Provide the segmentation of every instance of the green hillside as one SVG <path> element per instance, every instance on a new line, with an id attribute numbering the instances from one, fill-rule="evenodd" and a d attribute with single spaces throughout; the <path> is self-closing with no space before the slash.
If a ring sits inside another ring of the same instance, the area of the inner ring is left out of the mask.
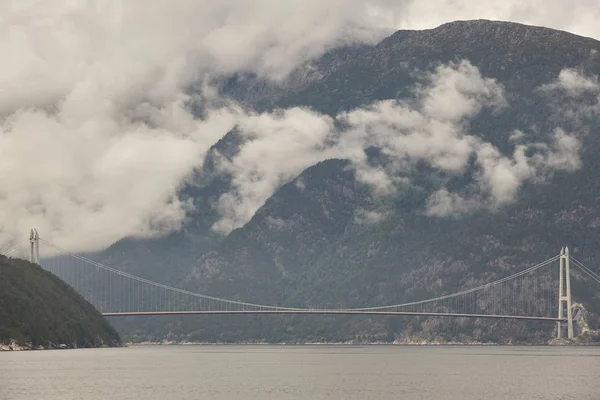
<path id="1" fill-rule="evenodd" d="M 0 343 L 7 344 L 14 342 L 20 346 L 36 348 L 46 348 L 67 347 L 72 348 L 110 346 L 120 346 L 119 335 L 91 304 L 87 302 L 69 286 L 55 276 L 36 265 L 23 260 L 6 258 L 0 255 Z"/>

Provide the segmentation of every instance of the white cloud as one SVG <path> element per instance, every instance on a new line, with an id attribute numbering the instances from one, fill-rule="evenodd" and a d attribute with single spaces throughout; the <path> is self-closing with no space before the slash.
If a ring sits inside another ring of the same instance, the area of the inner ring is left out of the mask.
<path id="1" fill-rule="evenodd" d="M 556 80 L 540 87 L 540 92 L 548 95 L 548 100 L 553 103 L 555 114 L 569 121 L 576 126 L 582 126 L 586 124 L 590 118 L 600 115 L 600 82 L 597 75 L 588 75 L 575 69 L 566 68 L 562 70 Z M 583 97 L 586 101 L 581 101 Z"/>
<path id="2" fill-rule="evenodd" d="M 220 198 L 218 207 L 222 217 L 213 228 L 224 233 L 245 224 L 272 193 L 284 183 L 291 180 L 303 170 L 319 161 L 334 157 L 350 159 L 357 180 L 370 186 L 376 195 L 389 195 L 395 191 L 398 183 L 406 181 L 406 174 L 416 162 L 426 163 L 441 172 L 452 175 L 464 174 L 470 160 L 475 159 L 476 172 L 472 192 L 465 196 L 442 189 L 432 195 L 428 202 L 426 212 L 431 215 L 459 214 L 480 209 L 495 209 L 514 200 L 520 187 L 527 181 L 543 180 L 557 170 L 572 171 L 580 167 L 579 151 L 580 143 L 576 136 L 557 129 L 554 133 L 550 145 L 542 143 L 518 144 L 512 157 L 505 156 L 495 147 L 469 132 L 469 122 L 484 108 L 500 111 L 506 104 L 502 86 L 492 79 L 483 77 L 468 61 L 438 67 L 433 73 L 424 77 L 413 99 L 379 101 L 366 107 L 342 113 L 335 118 L 342 128 L 335 128 L 331 118 L 303 109 L 293 109 L 274 114 L 251 115 L 239 123 L 242 133 L 248 140 L 234 158 L 221 167 L 232 176 L 233 190 Z M 379 148 L 390 161 L 385 165 L 371 165 L 364 150 L 373 146 Z"/>
<path id="3" fill-rule="evenodd" d="M 373 42 L 382 37 L 381 17 L 367 13 L 367 4 L 353 0 L 309 1 L 233 0 L 165 1 L 119 0 L 24 0 L 19 2 L 0 2 L 0 222 L 0 244 L 14 242 L 34 226 L 47 238 L 75 250 L 92 250 L 104 247 L 125 236 L 158 234 L 180 226 L 188 205 L 177 198 L 177 190 L 194 167 L 201 165 L 206 149 L 224 135 L 241 117 L 239 110 L 230 107 L 212 112 L 201 120 L 195 119 L 185 105 L 191 100 L 184 94 L 186 86 L 211 74 L 247 71 L 278 80 L 301 62 L 319 55 L 332 46 L 356 42 Z M 263 198 L 257 194 L 240 188 L 244 198 Z M 248 163 L 251 156 L 245 153 L 238 161 Z"/>
<path id="4" fill-rule="evenodd" d="M 387 214 L 380 212 L 371 210 L 359 209 L 355 211 L 355 223 L 363 225 L 375 225 L 385 220 Z"/>
<path id="5" fill-rule="evenodd" d="M 426 211 L 428 215 L 437 216 L 444 216 L 459 215 L 475 211 L 481 208 L 481 199 L 476 196 L 465 198 L 456 193 L 449 192 L 445 187 L 435 192 L 428 198 L 426 206 Z"/>
<path id="6" fill-rule="evenodd" d="M 306 168 L 320 161 L 334 157 L 351 159 L 358 180 L 369 185 L 378 194 L 386 195 L 395 191 L 396 183 L 405 179 L 397 175 L 398 170 L 416 160 L 423 160 L 442 170 L 457 173 L 464 169 L 473 151 L 475 137 L 464 134 L 466 123 L 484 107 L 498 109 L 505 105 L 502 87 L 493 80 L 482 77 L 477 68 L 465 61 L 458 63 L 439 67 L 431 74 L 425 77 L 423 85 L 417 89 L 416 106 L 394 100 L 382 101 L 365 108 L 343 113 L 335 118 L 347 127 L 338 133 L 331 118 L 303 109 L 295 108 L 275 114 L 250 115 L 241 121 L 238 128 L 247 141 L 231 161 L 223 161 L 222 170 L 231 174 L 233 190 L 220 197 L 218 207 L 221 218 L 212 228 L 218 232 L 226 233 L 245 224 L 272 193 L 284 183 L 291 180 Z M 374 145 L 397 162 L 390 164 L 392 171 L 370 166 L 363 149 Z"/>
<path id="7" fill-rule="evenodd" d="M 209 115 L 205 121 L 196 121 L 181 117 L 187 115 L 178 104 L 171 104 L 168 110 L 154 111 L 155 126 L 129 121 L 125 122 L 95 114 L 88 114 L 89 120 L 80 122 L 64 113 L 54 114 L 34 110 L 22 111 L 11 115 L 0 128 L 0 238 L 0 242 L 8 242 L 35 225 L 43 236 L 65 246 L 71 246 L 86 250 L 109 244 L 126 235 L 147 236 L 177 229 L 184 218 L 188 204 L 176 197 L 177 191 L 192 166 L 200 164 L 209 146 L 232 127 L 235 119 L 232 113 L 220 111 Z M 178 127 L 169 131 L 163 126 Z"/>
<path id="8" fill-rule="evenodd" d="M 441 121 L 447 121 L 453 123 L 457 123 L 472 117 L 481 111 L 484 106 L 497 110 L 504 108 L 506 104 L 503 94 L 503 88 L 491 78 L 484 79 L 477 68 L 467 61 L 463 61 L 457 65 L 444 66 L 438 67 L 435 73 L 430 77 L 427 85 L 420 88 L 418 94 L 421 105 L 422 112 L 425 116 Z"/>
<path id="9" fill-rule="evenodd" d="M 251 114 L 239 121 L 237 128 L 245 141 L 239 152 L 229 161 L 223 159 L 219 169 L 232 175 L 232 191 L 223 195 L 218 201 L 218 210 L 222 217 L 213 227 L 214 231 L 226 233 L 246 223 L 270 195 L 284 183 L 290 181 L 306 168 L 322 160 L 336 156 L 335 151 L 328 146 L 327 142 L 333 130 L 333 120 L 326 116 L 317 114 L 303 108 L 292 108 L 272 114 Z"/>
<path id="10" fill-rule="evenodd" d="M 544 180 L 551 176 L 555 171 L 575 171 L 581 167 L 580 151 L 581 143 L 575 134 L 566 134 L 562 129 L 557 128 L 553 135 L 552 144 L 536 143 L 517 145 L 512 157 L 503 156 L 492 144 L 477 141 L 473 151 L 476 157 L 476 191 L 465 196 L 450 192 L 445 188 L 438 190 L 428 199 L 426 213 L 435 216 L 455 216 L 483 209 L 496 209 L 515 200 L 519 188 L 526 182 L 531 181 L 535 182 Z"/>
<path id="11" fill-rule="evenodd" d="M 413 102 L 389 100 L 378 102 L 366 108 L 351 111 L 338 116 L 338 120 L 349 126 L 348 132 L 341 135 L 340 147 L 355 164 L 359 172 L 364 168 L 368 168 L 364 154 L 360 150 L 366 146 L 375 146 L 381 148 L 384 153 L 394 159 L 407 161 L 424 160 L 439 169 L 455 173 L 463 172 L 477 138 L 466 134 L 467 124 L 483 107 L 498 109 L 505 105 L 502 87 L 491 79 L 482 77 L 478 70 L 468 62 L 464 62 L 439 67 L 425 79 L 425 84 L 420 87 Z"/>
<path id="12" fill-rule="evenodd" d="M 525 139 L 526 136 L 525 133 L 520 130 L 515 130 L 511 135 L 510 133 L 509 140 L 511 142 L 520 142 Z"/>
<path id="13" fill-rule="evenodd" d="M 561 91 L 572 97 L 578 97 L 587 92 L 592 93 L 598 93 L 600 90 L 600 84 L 596 76 L 588 76 L 575 69 L 567 68 L 562 70 L 556 80 L 551 83 L 543 85 L 540 89 L 543 91 Z"/>
<path id="14" fill-rule="evenodd" d="M 350 126 L 352 134 L 362 138 L 363 146 L 372 145 L 382 148 L 384 153 L 393 158 L 425 162 L 442 171 L 453 174 L 461 174 L 467 166 L 470 158 L 475 157 L 477 171 L 475 192 L 466 197 L 450 192 L 444 188 L 433 194 L 428 201 L 427 213 L 431 215 L 443 215 L 458 214 L 482 208 L 495 208 L 514 200 L 520 186 L 528 180 L 542 179 L 556 170 L 572 171 L 580 167 L 579 151 L 581 142 L 575 137 L 557 129 L 552 146 L 541 144 L 518 145 L 512 158 L 506 157 L 495 147 L 468 132 L 468 122 L 485 107 L 500 111 L 506 104 L 502 87 L 492 80 L 481 76 L 477 68 L 464 61 L 456 65 L 441 66 L 427 79 L 427 83 L 417 91 L 416 106 L 409 106 L 410 102 L 383 101 L 365 109 L 361 109 L 342 114 L 339 118 Z M 389 187 L 398 171 L 378 169 L 373 173 L 361 173 L 365 170 L 372 171 L 364 156 L 353 159 L 357 168 L 357 179 L 367 183 L 376 182 L 377 189 L 384 181 Z M 527 152 L 535 149 L 534 155 L 526 156 Z M 362 142 L 353 137 L 352 144 Z"/>
<path id="15" fill-rule="evenodd" d="M 343 1 L 318 2 L 314 1 L 177 1 L 24 1 L 17 3 L 0 3 L 0 122 L 0 244 L 14 242 L 34 226 L 47 238 L 75 250 L 92 250 L 104 247 L 127 235 L 151 235 L 178 228 L 185 216 L 187 203 L 177 198 L 177 190 L 194 167 L 201 165 L 206 150 L 238 122 L 242 114 L 234 106 L 212 111 L 201 120 L 194 118 L 186 106 L 190 99 L 182 93 L 188 84 L 212 73 L 251 71 L 275 79 L 280 78 L 302 61 L 318 55 L 332 46 L 357 41 L 372 41 L 382 36 L 375 17 L 365 17 L 364 6 L 358 2 L 352 7 L 341 7 Z M 254 198 L 259 188 L 241 190 L 242 196 Z M 236 162 L 249 164 L 252 155 L 244 152 Z M 246 125 L 257 119 L 250 116 Z"/>

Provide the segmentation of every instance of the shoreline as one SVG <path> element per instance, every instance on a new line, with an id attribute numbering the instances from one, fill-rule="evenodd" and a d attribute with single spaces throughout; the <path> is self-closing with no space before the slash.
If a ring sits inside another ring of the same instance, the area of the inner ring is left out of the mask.
<path id="1" fill-rule="evenodd" d="M 481 342 L 437 342 L 421 340 L 408 340 L 389 342 L 361 342 L 357 341 L 335 342 L 275 342 L 253 341 L 229 342 L 201 342 L 179 341 L 143 341 L 139 342 L 125 341 L 117 346 L 102 345 L 93 347 L 80 347 L 65 344 L 35 347 L 30 343 L 22 344 L 12 341 L 7 344 L 0 343 L 0 352 L 9 351 L 65 350 L 78 349 L 88 349 L 109 348 L 147 346 L 286 346 L 290 347 L 297 346 L 334 346 L 339 347 L 350 346 L 409 346 L 413 347 L 422 346 L 438 347 L 442 346 L 489 347 L 493 346 L 512 347 L 564 347 L 568 346 L 577 347 L 600 347 L 600 342 L 571 341 L 564 339 L 560 340 L 552 339 L 544 343 L 524 343 L 520 342 L 514 343 L 509 342 L 505 343 Z"/>
<path id="2" fill-rule="evenodd" d="M 194 342 L 160 341 L 156 342 L 147 341 L 143 342 L 124 342 L 124 347 L 149 346 L 291 346 L 337 346 L 341 347 L 346 346 L 411 346 L 415 347 L 420 346 L 461 346 L 484 347 L 498 346 L 507 347 L 561 347 L 570 346 L 577 347 L 582 346 L 599 347 L 600 343 L 576 343 L 572 342 L 524 343 L 495 343 L 473 342 L 447 342 L 443 343 L 437 342 Z"/>
<path id="3" fill-rule="evenodd" d="M 8 343 L 9 344 L 0 343 L 0 352 L 9 351 L 27 351 L 60 350 L 90 349 L 105 348 L 113 348 L 124 347 L 128 346 L 124 343 L 114 346 L 104 345 L 89 347 L 79 347 L 73 344 L 69 345 L 65 344 L 58 344 L 58 345 L 51 343 L 47 346 L 34 346 L 30 343 L 21 344 L 13 340 Z"/>
<path id="4" fill-rule="evenodd" d="M 60 350 L 104 349 L 113 348 L 167 346 L 231 346 L 298 347 L 336 347 L 377 346 L 422 347 L 600 347 L 600 343 L 541 343 L 537 344 L 527 343 L 422 343 L 324 343 L 320 342 L 306 343 L 258 343 L 244 342 L 230 343 L 208 342 L 139 342 L 135 343 L 129 342 L 119 346 L 77 347 L 48 347 L 38 346 L 36 349 L 31 346 L 15 344 L 7 345 L 4 344 L 0 345 L 0 352 L 17 351 L 37 351 Z"/>

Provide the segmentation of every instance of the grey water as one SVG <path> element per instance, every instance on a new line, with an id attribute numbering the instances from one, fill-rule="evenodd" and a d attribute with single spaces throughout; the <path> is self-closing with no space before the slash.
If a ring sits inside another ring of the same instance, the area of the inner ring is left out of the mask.
<path id="1" fill-rule="evenodd" d="M 179 346 L 134 346 L 128 348 L 17 352 L 0 352 L 0 400 L 19 400 L 162 399 L 242 399 L 246 400 L 263 399 L 448 399 L 477 400 L 557 399 L 600 400 L 600 348 L 586 347 L 416 346 L 216 346 L 183 345 Z"/>

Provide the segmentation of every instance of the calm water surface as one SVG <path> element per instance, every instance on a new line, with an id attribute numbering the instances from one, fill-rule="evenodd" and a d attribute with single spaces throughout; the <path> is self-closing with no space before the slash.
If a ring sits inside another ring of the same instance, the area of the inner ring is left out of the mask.
<path id="1" fill-rule="evenodd" d="M 514 347 L 498 347 L 300 346 L 136 346 L 131 348 L 0 353 L 0 400 L 16 400 L 162 399 L 382 399 L 414 399 L 509 400 L 557 399 L 600 400 L 600 348 Z"/>

